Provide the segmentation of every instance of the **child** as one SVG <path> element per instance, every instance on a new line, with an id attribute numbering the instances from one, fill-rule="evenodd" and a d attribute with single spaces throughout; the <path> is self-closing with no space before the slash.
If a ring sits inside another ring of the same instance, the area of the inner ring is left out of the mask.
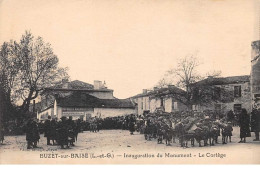
<path id="1" fill-rule="evenodd" d="M 228 124 L 226 128 L 227 130 L 227 142 L 229 137 L 229 142 L 231 142 L 232 130 L 233 132 L 232 123 L 230 122 L 228 122 Z"/>

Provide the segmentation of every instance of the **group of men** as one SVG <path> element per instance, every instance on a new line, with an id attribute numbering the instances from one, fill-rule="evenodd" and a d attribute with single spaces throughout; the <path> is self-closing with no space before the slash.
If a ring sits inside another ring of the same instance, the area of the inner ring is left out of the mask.
<path id="1" fill-rule="evenodd" d="M 226 144 L 227 142 L 227 137 L 231 143 L 232 130 L 233 131 L 231 122 L 224 121 L 224 119 L 220 120 L 211 118 L 202 114 L 193 114 L 195 115 L 187 114 L 183 114 L 180 118 L 172 117 L 168 115 L 151 115 L 151 114 L 144 118 L 142 128 L 143 126 L 143 132 L 146 140 L 151 140 L 152 138 L 157 139 L 158 144 L 161 144 L 164 138 L 166 145 L 170 145 L 171 142 L 175 142 L 175 138 L 179 138 L 179 142 L 182 147 L 187 147 L 188 141 L 191 141 L 191 145 L 194 146 L 194 140 L 198 140 L 199 146 L 201 146 L 201 141 L 203 141 L 205 146 L 209 144 L 214 146 L 214 143 L 218 143 L 218 136 L 222 135 L 223 138 L 221 143 Z"/>
<path id="2" fill-rule="evenodd" d="M 79 132 L 80 132 L 80 120 L 77 120 L 75 123 L 70 116 L 68 120 L 66 117 L 61 117 L 61 121 L 58 122 L 54 117 L 52 120 L 51 116 L 48 116 L 48 118 L 44 123 L 44 135 L 47 139 L 47 145 L 55 145 L 55 144 L 60 145 L 63 150 L 65 147 L 74 146 L 74 142 L 77 141 L 77 137 Z M 40 134 L 36 119 L 29 119 L 27 123 L 25 128 L 27 145 L 27 149 L 36 148 L 40 138 Z M 52 144 L 51 143 L 52 140 Z"/>

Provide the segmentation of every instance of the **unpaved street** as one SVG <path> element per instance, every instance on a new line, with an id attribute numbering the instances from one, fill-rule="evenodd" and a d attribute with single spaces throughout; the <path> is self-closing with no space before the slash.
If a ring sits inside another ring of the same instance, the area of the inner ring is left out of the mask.
<path id="1" fill-rule="evenodd" d="M 102 130 L 96 133 L 88 132 L 80 133 L 75 146 L 68 149 L 60 149 L 58 145 L 50 146 L 46 146 L 46 139 L 42 134 L 38 147 L 39 148 L 27 150 L 26 145 L 25 136 L 6 136 L 4 144 L 0 146 L 0 158 L 7 159 L 4 163 L 8 163 L 15 160 L 18 163 L 34 162 L 35 163 L 43 163 L 48 161 L 48 163 L 131 163 L 195 163 L 206 163 L 210 162 L 219 163 L 260 163 L 260 142 L 252 142 L 254 136 L 247 138 L 247 143 L 237 143 L 239 140 L 239 128 L 235 126 L 232 138 L 232 142 L 225 145 L 221 144 L 217 144 L 214 146 L 200 147 L 199 148 L 197 142 L 195 147 L 181 148 L 178 143 L 174 143 L 170 146 L 166 146 L 165 144 L 157 144 L 156 140 L 148 141 L 145 140 L 143 135 L 136 132 L 134 135 L 130 135 L 128 131 L 124 130 Z M 67 158 L 61 158 L 61 155 L 67 155 Z M 56 154 L 56 156 L 51 157 L 50 154 Z M 161 158 L 158 153 L 163 156 Z M 87 153 L 89 157 L 85 157 Z M 106 157 L 110 156 L 114 157 Z"/>

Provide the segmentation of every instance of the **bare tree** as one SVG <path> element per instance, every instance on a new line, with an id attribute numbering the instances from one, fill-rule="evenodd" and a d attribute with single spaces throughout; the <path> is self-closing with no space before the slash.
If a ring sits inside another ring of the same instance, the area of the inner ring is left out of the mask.
<path id="1" fill-rule="evenodd" d="M 187 106 L 191 106 L 194 102 L 193 98 L 196 98 L 196 102 L 202 102 L 209 103 L 213 98 L 215 99 L 219 99 L 213 96 L 212 95 L 213 91 L 215 94 L 215 88 L 211 87 L 206 87 L 201 90 L 198 92 L 199 88 L 195 88 L 194 85 L 196 82 L 211 76 L 212 77 L 217 77 L 221 75 L 221 71 L 213 71 L 207 72 L 204 77 L 203 75 L 198 73 L 198 68 L 201 63 L 198 58 L 196 54 L 192 54 L 194 55 L 188 55 L 185 57 L 178 60 L 177 67 L 171 69 L 166 72 L 162 79 L 158 82 L 156 86 L 158 87 L 162 87 L 168 85 L 176 85 L 176 86 L 186 90 L 185 101 Z"/>
<path id="2" fill-rule="evenodd" d="M 187 55 L 187 56 L 178 60 L 177 67 L 172 69 L 168 70 L 165 75 L 166 77 L 171 78 L 170 82 L 174 83 L 175 82 L 178 87 L 186 89 L 186 92 L 189 88 L 189 85 L 199 80 L 202 77 L 197 73 L 197 69 L 200 64 L 200 63 L 196 55 Z"/>
<path id="3" fill-rule="evenodd" d="M 4 43 L 1 49 L 1 70 L 2 68 L 1 77 L 6 83 L 7 89 L 10 93 L 10 100 L 14 102 L 22 100 L 20 107 L 22 113 L 28 112 L 30 103 L 34 99 L 38 97 L 38 96 L 44 88 L 49 87 L 61 82 L 62 78 L 68 78 L 67 68 L 58 67 L 58 57 L 54 54 L 50 44 L 44 42 L 41 37 L 34 38 L 30 32 L 26 32 L 22 37 L 19 42 L 12 41 L 8 44 Z"/>

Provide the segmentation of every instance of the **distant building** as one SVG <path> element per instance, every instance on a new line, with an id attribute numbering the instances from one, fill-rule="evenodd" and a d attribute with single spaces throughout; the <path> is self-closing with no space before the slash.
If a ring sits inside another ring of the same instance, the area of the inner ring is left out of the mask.
<path id="1" fill-rule="evenodd" d="M 142 93 L 132 97 L 130 98 L 136 103 L 137 107 L 137 113 L 138 115 L 142 115 L 145 113 L 151 112 L 152 113 L 159 109 L 165 112 L 171 112 L 187 110 L 187 108 L 185 104 L 185 96 L 186 92 L 183 90 L 176 87 L 172 85 L 171 85 L 166 88 L 160 88 L 154 87 L 154 90 L 150 90 L 144 89 Z"/>
<path id="2" fill-rule="evenodd" d="M 96 117 L 103 118 L 113 116 L 119 116 L 136 113 L 135 108 L 135 104 L 129 99 L 118 99 L 113 96 L 113 90 L 109 89 L 100 81 L 94 81 L 94 85 L 93 85 L 77 80 L 69 82 L 65 79 L 61 84 L 54 87 L 46 88 L 41 96 L 41 101 L 34 106 L 32 105 L 31 110 L 33 106 L 37 113 L 37 118 L 41 120 L 45 119 L 49 116 L 60 118 L 63 116 L 69 117 L 70 115 L 74 119 L 80 118 L 84 120 L 90 117 Z"/>
<path id="3" fill-rule="evenodd" d="M 244 76 L 222 77 L 208 77 L 208 78 L 192 84 L 191 89 L 192 99 L 194 103 L 192 106 L 193 110 L 201 111 L 209 109 L 217 111 L 226 112 L 230 110 L 239 111 L 243 108 L 247 109 L 247 111 L 251 111 L 251 99 L 250 82 L 250 78 L 249 74 Z"/>

